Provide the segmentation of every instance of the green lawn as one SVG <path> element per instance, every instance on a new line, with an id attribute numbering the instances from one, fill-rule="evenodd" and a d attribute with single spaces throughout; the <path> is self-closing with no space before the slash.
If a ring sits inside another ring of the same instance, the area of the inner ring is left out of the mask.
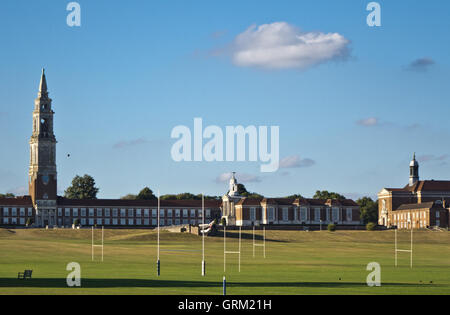
<path id="1" fill-rule="evenodd" d="M 223 262 L 223 237 L 206 238 L 207 277 L 201 277 L 201 237 L 185 234 L 161 233 L 161 277 L 156 277 L 156 232 L 146 230 L 105 230 L 105 262 L 99 262 L 101 249 L 97 249 L 96 263 L 91 261 L 91 230 L 10 230 L 0 229 L 0 294 L 205 294 L 222 294 Z M 267 231 L 267 259 L 262 258 L 262 248 L 257 248 L 257 257 L 253 259 L 251 232 L 243 232 L 241 273 L 238 272 L 237 255 L 227 256 L 227 294 L 450 294 L 450 232 L 418 231 L 414 233 L 414 269 L 409 269 L 409 253 L 399 253 L 399 268 L 394 268 L 394 231 L 372 232 L 359 231 L 317 232 Z M 68 288 L 66 284 L 66 265 L 71 262 L 78 262 L 81 266 L 82 288 Z M 373 288 L 366 285 L 366 265 L 371 262 L 378 262 L 381 266 L 381 276 L 382 286 Z M 227 250 L 238 250 L 238 240 L 235 233 L 230 233 L 227 243 Z M 33 268 L 33 280 L 17 280 L 17 272 Z M 405 249 L 409 248 L 409 232 L 399 232 L 399 246 Z M 102 234 L 97 230 L 97 239 Z"/>

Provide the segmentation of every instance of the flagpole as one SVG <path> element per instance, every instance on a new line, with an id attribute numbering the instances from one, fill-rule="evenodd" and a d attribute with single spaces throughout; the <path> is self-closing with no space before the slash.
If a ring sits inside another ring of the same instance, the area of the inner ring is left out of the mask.
<path id="1" fill-rule="evenodd" d="M 202 276 L 204 276 L 206 275 L 206 271 L 205 252 L 205 215 L 204 198 L 204 194 L 202 194 L 202 222 L 203 222 L 201 230 L 203 235 L 202 236 Z"/>
<path id="2" fill-rule="evenodd" d="M 158 199 L 157 218 L 157 276 L 160 276 L 160 193 L 158 189 Z"/>

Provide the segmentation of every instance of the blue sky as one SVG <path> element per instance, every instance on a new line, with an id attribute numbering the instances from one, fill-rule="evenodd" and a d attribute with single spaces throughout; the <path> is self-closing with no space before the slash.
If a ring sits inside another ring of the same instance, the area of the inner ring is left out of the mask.
<path id="1" fill-rule="evenodd" d="M 221 181 L 222 174 L 235 170 L 250 190 L 269 196 L 283 196 L 296 193 L 311 197 L 317 189 L 327 189 L 354 198 L 364 195 L 374 196 L 383 187 L 397 187 L 407 184 L 409 161 L 415 151 L 421 163 L 420 176 L 426 179 L 450 179 L 450 152 L 447 145 L 450 129 L 447 121 L 450 114 L 448 80 L 450 72 L 449 1 L 381 1 L 382 26 L 371 28 L 366 23 L 368 1 L 251 1 L 81 1 L 81 27 L 69 27 L 66 23 L 68 1 L 43 1 L 3 0 L 0 9 L 0 95 L 0 141 L 2 148 L 0 159 L 0 192 L 21 192 L 26 188 L 33 105 L 37 91 L 41 68 L 45 67 L 55 115 L 59 191 L 63 192 L 75 175 L 91 174 L 95 178 L 102 198 L 114 198 L 137 192 L 145 186 L 166 193 L 192 192 L 219 195 L 226 192 L 227 184 Z M 194 117 L 202 117 L 204 125 L 280 126 L 280 157 L 294 162 L 274 173 L 259 173 L 260 162 L 208 163 L 204 162 L 176 163 L 171 159 L 170 150 L 175 140 L 170 138 L 172 128 L 178 125 L 193 127 Z M 305 33 L 338 34 L 347 41 L 348 58 L 332 58 L 304 67 L 271 68 L 261 64 L 255 67 L 236 63 L 233 58 L 236 37 L 252 26 L 271 25 L 278 22 Z"/>

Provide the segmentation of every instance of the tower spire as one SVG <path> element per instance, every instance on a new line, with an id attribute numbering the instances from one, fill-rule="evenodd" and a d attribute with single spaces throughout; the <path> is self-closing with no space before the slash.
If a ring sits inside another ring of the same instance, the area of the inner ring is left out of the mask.
<path id="1" fill-rule="evenodd" d="M 410 165 L 410 174 L 409 185 L 412 186 L 417 182 L 419 181 L 419 165 L 417 161 L 416 160 L 416 155 L 414 151 L 412 162 L 411 160 Z"/>
<path id="2" fill-rule="evenodd" d="M 46 95 L 48 94 L 47 85 L 45 74 L 45 68 L 42 68 L 42 73 L 40 83 L 39 89 L 39 93 L 42 95 Z"/>

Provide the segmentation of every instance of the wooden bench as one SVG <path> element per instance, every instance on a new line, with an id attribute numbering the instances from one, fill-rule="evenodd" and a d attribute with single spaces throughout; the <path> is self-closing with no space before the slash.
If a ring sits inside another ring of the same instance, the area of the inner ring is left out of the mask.
<path id="1" fill-rule="evenodd" d="M 33 278 L 32 277 L 32 272 L 34 271 L 30 270 L 26 270 L 23 272 L 19 272 L 18 275 L 18 279 L 24 280 L 29 279 Z"/>

